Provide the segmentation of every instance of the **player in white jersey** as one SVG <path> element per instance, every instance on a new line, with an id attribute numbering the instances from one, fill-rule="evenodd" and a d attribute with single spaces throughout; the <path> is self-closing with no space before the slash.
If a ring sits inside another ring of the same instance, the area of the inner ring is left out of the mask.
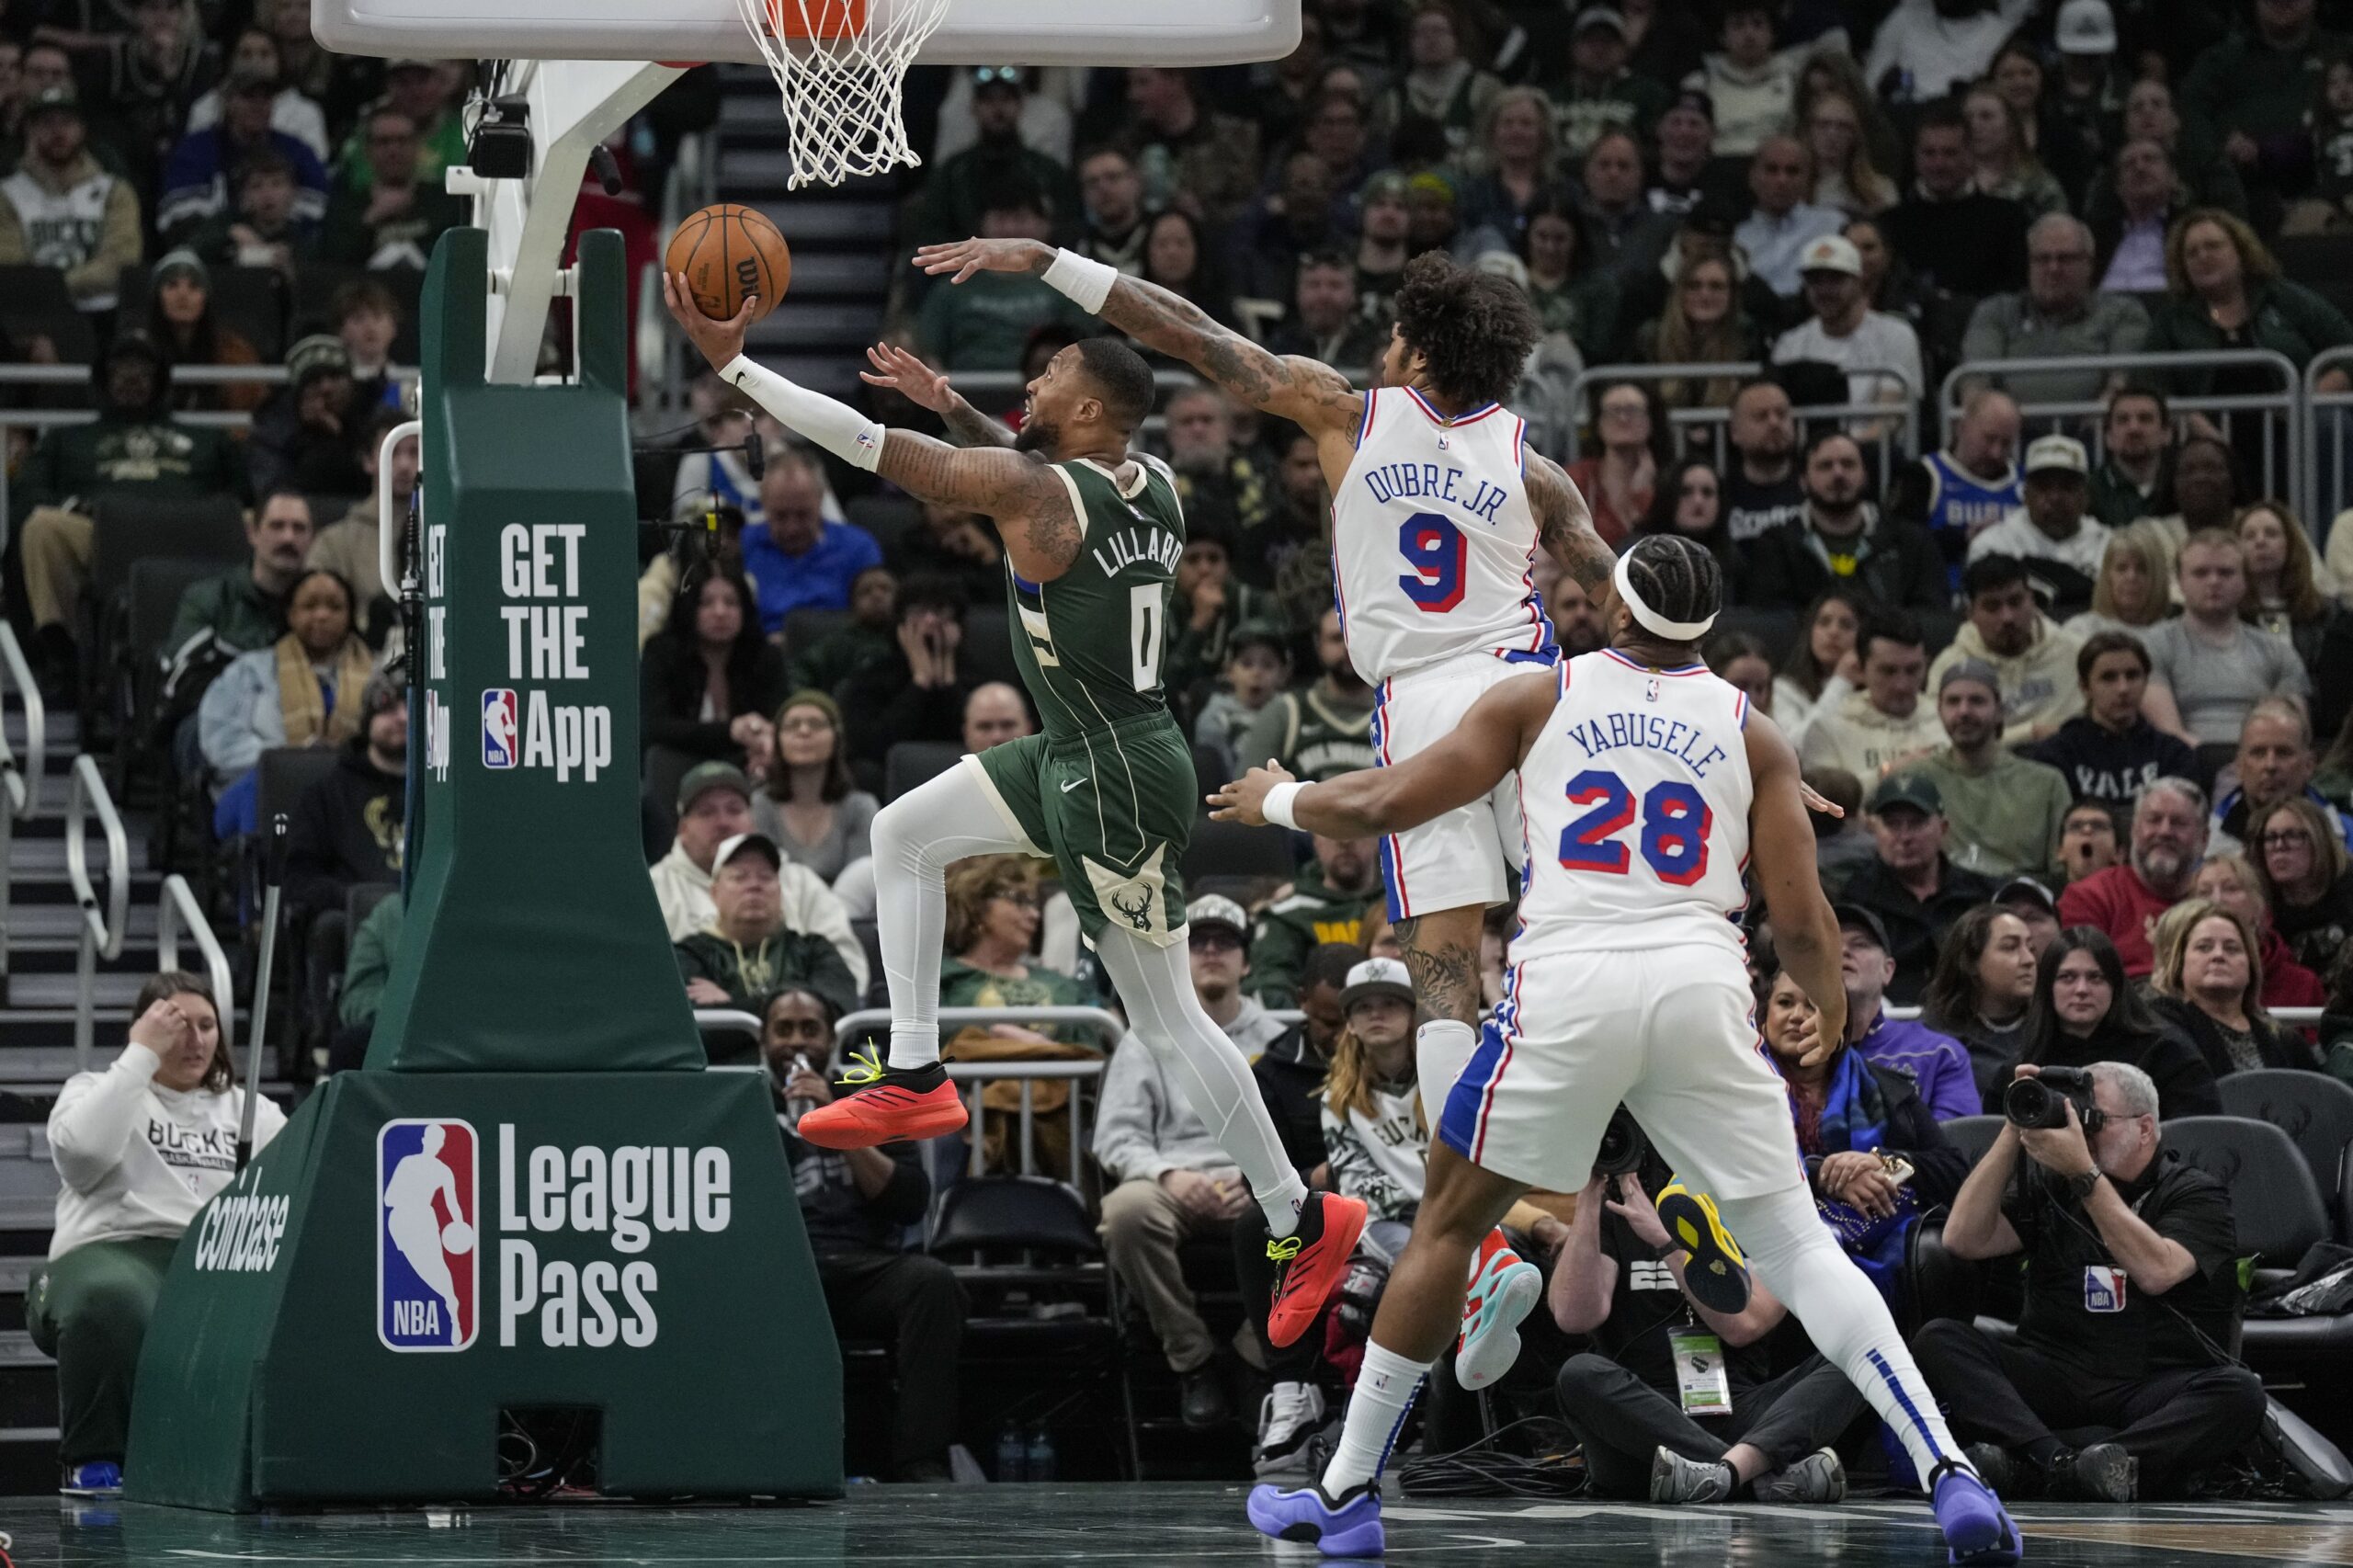
<path id="1" fill-rule="evenodd" d="M 1218 817 L 1348 836 L 1392 831 L 1480 798 L 1518 769 L 1530 869 L 1503 1004 L 1446 1102 L 1412 1239 L 1381 1301 L 1335 1459 L 1316 1485 L 1254 1491 L 1249 1515 L 1264 1532 L 1348 1556 L 1381 1551 L 1379 1473 L 1416 1388 L 1450 1333 L 1468 1256 L 1497 1217 L 1529 1186 L 1575 1191 L 1586 1184 L 1613 1108 L 1623 1102 L 1674 1165 L 1708 1185 L 1756 1275 L 1781 1298 L 1903 1440 L 1927 1488 L 1955 1562 L 2016 1562 L 2018 1530 L 1954 1444 L 1880 1296 L 1820 1222 L 1803 1173 L 1784 1084 L 1762 1054 L 1737 926 L 1751 858 L 1781 961 L 1820 1009 L 1811 1061 L 1835 1050 L 1846 1025 L 1837 926 L 1820 887 L 1795 755 L 1777 728 L 1696 657 L 1721 599 L 1721 576 L 1709 551 L 1678 535 L 1644 538 L 1618 566 L 1601 608 L 1611 644 L 1558 668 L 1509 679 L 1480 700 L 1449 734 L 1407 763 L 1304 786 L 1263 767 L 1213 797 Z"/>
<path id="2" fill-rule="evenodd" d="M 1381 765 L 1396 765 L 1438 741 L 1487 689 L 1533 663 L 1548 667 L 1557 656 L 1530 576 L 1534 551 L 1544 547 L 1597 603 L 1614 562 L 1574 485 L 1553 461 L 1526 449 L 1523 422 L 1501 409 L 1540 332 L 1525 292 L 1503 278 L 1455 266 L 1440 252 L 1415 258 L 1393 301 L 1396 322 L 1373 392 L 1358 392 L 1338 371 L 1312 358 L 1279 357 L 1218 324 L 1181 297 L 1072 253 L 1021 240 L 971 240 L 918 249 L 915 265 L 960 282 L 980 270 L 1031 272 L 1148 347 L 1185 361 L 1237 399 L 1293 424 L 1314 439 L 1333 503 L 1337 598 L 1354 665 L 1377 689 L 1375 750 Z M 1522 856 L 1511 789 L 1501 783 L 1490 794 L 1383 839 L 1381 858 L 1392 920 L 1426 1019 L 1417 1031 L 1417 1074 L 1431 1121 L 1475 1047 L 1482 1004 L 1478 960 L 1484 908 L 1510 898 Z M 1465 1313 L 1457 1378 L 1473 1388 L 1501 1374 L 1517 1350 L 1516 1324 L 1536 1301 L 1540 1281 L 1495 1232 L 1481 1247 Z"/>

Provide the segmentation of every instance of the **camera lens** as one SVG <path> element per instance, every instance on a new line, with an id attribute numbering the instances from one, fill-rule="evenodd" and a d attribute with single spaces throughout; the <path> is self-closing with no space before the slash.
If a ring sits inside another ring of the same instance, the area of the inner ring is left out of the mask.
<path id="1" fill-rule="evenodd" d="M 2004 1094 L 2004 1114 L 2010 1122 L 2022 1128 L 2047 1128 L 2063 1125 L 2064 1115 L 2060 1096 L 2036 1078 L 2023 1078 L 2012 1082 Z"/>

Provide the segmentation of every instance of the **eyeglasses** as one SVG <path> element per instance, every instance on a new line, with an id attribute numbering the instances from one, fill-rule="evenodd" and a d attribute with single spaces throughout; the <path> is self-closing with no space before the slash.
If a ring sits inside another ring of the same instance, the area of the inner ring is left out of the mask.
<path id="1" fill-rule="evenodd" d="M 1226 930 L 1220 928 L 1211 930 L 1196 930 L 1188 933 L 1188 946 L 1191 950 L 1207 952 L 1221 951 L 1240 951 L 1245 945 L 1240 937 Z"/>
<path id="2" fill-rule="evenodd" d="M 1628 419 L 1644 416 L 1647 413 L 1647 405 L 1641 403 L 1630 403 L 1609 404 L 1604 403 L 1600 412 L 1604 418 Z"/>
<path id="3" fill-rule="evenodd" d="M 2313 842 L 2309 833 L 2302 829 L 2268 831 L 2261 835 L 2258 841 L 2262 847 L 2268 849 L 2309 847 Z"/>
<path id="4" fill-rule="evenodd" d="M 812 733 L 830 732 L 834 727 L 831 721 L 820 715 L 804 715 L 784 720 L 777 727 L 781 733 Z"/>
<path id="5" fill-rule="evenodd" d="M 2092 260 L 2092 253 L 2088 251 L 2073 251 L 2064 253 L 2029 253 L 2029 263 L 2038 266 L 2058 266 L 2088 263 Z"/>
<path id="6" fill-rule="evenodd" d="M 1040 907 L 1042 901 L 1038 893 L 1030 892 L 999 892 L 990 894 L 992 900 L 1004 902 L 1032 910 Z"/>

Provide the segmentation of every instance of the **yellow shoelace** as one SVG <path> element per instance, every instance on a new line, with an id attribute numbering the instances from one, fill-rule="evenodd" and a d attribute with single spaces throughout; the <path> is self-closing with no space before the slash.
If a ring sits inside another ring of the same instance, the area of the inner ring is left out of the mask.
<path id="1" fill-rule="evenodd" d="M 840 1081 L 845 1085 L 862 1085 L 881 1081 L 884 1071 L 878 1050 L 870 1048 L 863 1052 L 853 1051 L 851 1057 L 852 1065 L 844 1073 Z"/>
<path id="2" fill-rule="evenodd" d="M 1294 1259 L 1302 1247 L 1301 1237 L 1294 1235 L 1276 1240 L 1270 1240 L 1267 1246 L 1267 1256 L 1270 1260 L 1286 1263 Z"/>

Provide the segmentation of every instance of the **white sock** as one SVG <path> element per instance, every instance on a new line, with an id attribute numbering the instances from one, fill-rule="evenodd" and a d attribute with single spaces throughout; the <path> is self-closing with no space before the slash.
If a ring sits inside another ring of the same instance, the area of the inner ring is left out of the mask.
<path id="1" fill-rule="evenodd" d="M 1416 1030 L 1416 1074 L 1427 1126 L 1435 1134 L 1451 1092 L 1476 1049 L 1478 1035 L 1472 1025 L 1449 1018 L 1427 1020 Z"/>
<path id="2" fill-rule="evenodd" d="M 1409 1361 L 1374 1342 L 1368 1342 L 1345 1416 L 1341 1439 L 1321 1482 L 1325 1496 L 1335 1498 L 1358 1486 L 1378 1480 L 1414 1399 L 1432 1363 Z"/>
<path id="3" fill-rule="evenodd" d="M 883 970 L 892 1017 L 887 1063 L 892 1069 L 920 1069 L 938 1062 L 938 995 L 945 931 L 944 871 L 949 863 L 975 855 L 1024 850 L 1029 846 L 1006 825 L 990 790 L 961 763 L 900 797 L 877 813 L 871 825 L 874 892 Z"/>
<path id="4" fill-rule="evenodd" d="M 1308 1191 L 1289 1160 L 1243 1053 L 1203 1010 L 1193 989 L 1185 945 L 1148 943 L 1123 930 L 1108 926 L 1096 937 L 1097 955 L 1116 987 L 1133 1028 L 1175 1079 L 1189 1106 L 1245 1177 L 1275 1239 L 1293 1233 Z"/>
<path id="5" fill-rule="evenodd" d="M 1794 1187 L 1761 1198 L 1716 1199 L 1724 1223 L 1742 1247 L 1754 1275 L 1786 1303 L 1824 1357 L 1839 1367 L 1903 1442 L 1924 1484 L 1940 1460 L 1969 1467 L 1877 1290 L 1831 1238 L 1804 1187 Z"/>

